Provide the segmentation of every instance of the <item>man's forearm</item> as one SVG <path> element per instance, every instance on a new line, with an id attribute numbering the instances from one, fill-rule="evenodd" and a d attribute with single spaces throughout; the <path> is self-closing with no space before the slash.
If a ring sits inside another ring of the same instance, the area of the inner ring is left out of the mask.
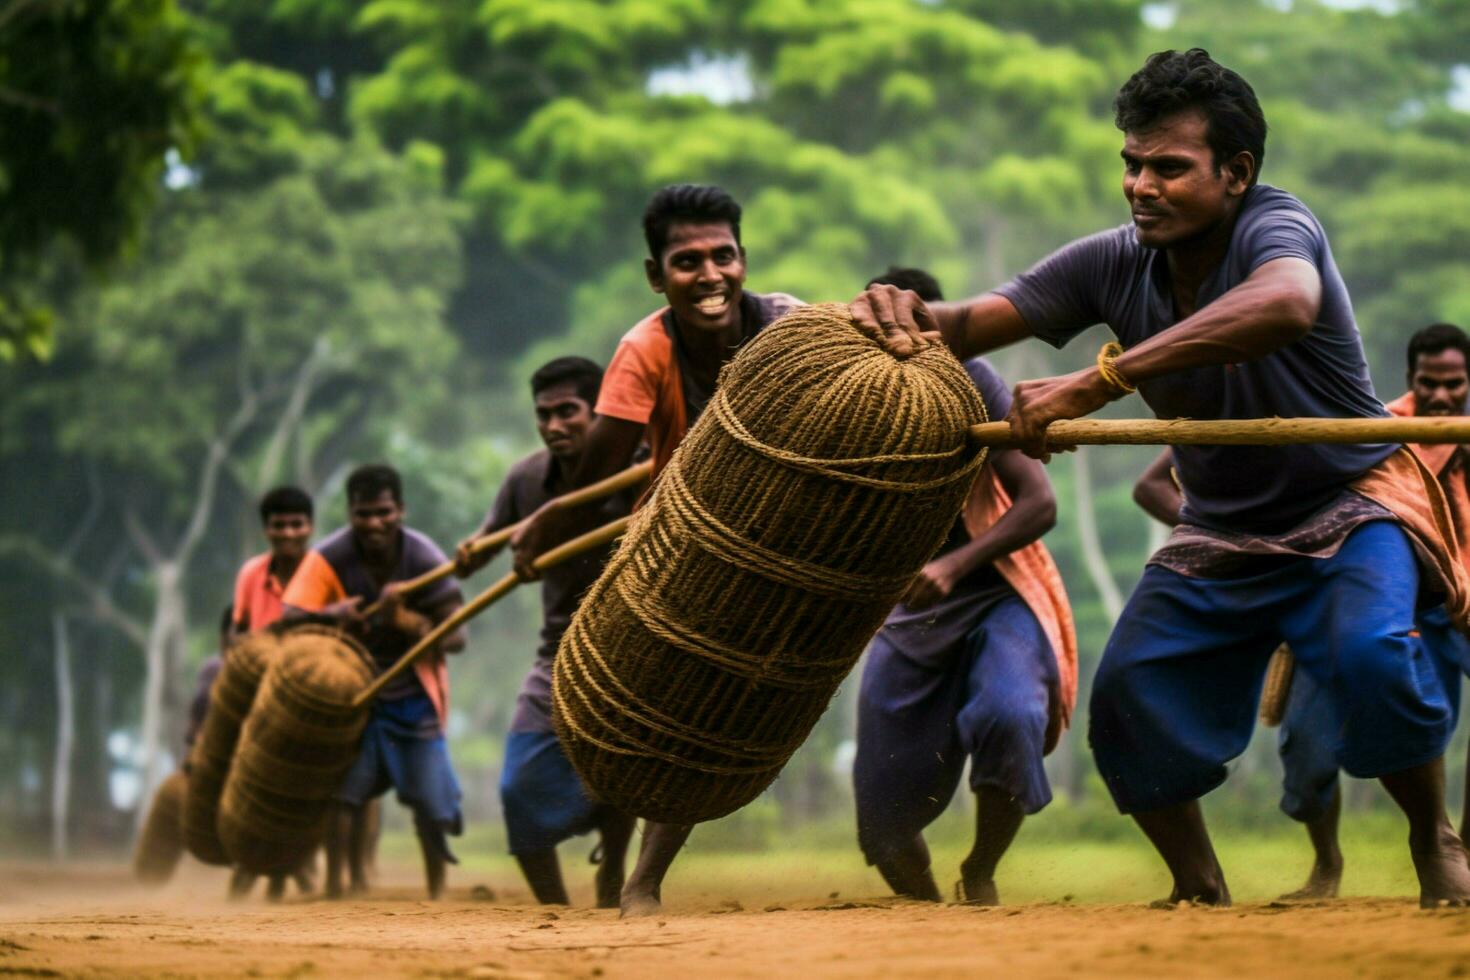
<path id="1" fill-rule="evenodd" d="M 1131 348 L 1115 360 L 1116 366 L 1132 384 L 1173 373 L 1206 366 L 1239 363 L 1254 360 L 1305 337 L 1313 329 L 1320 302 L 1320 282 L 1296 266 L 1303 266 L 1315 277 L 1315 269 L 1301 260 L 1285 259 L 1263 265 L 1257 273 L 1186 319 Z M 1290 264 L 1269 272 L 1278 263 Z"/>
<path id="2" fill-rule="evenodd" d="M 1029 545 L 1043 537 L 1055 525 L 1055 503 L 1051 500 L 1037 502 L 1019 501 L 1012 505 L 993 525 L 980 535 L 953 552 L 953 558 L 956 568 L 956 579 L 962 578 L 975 570 Z"/>

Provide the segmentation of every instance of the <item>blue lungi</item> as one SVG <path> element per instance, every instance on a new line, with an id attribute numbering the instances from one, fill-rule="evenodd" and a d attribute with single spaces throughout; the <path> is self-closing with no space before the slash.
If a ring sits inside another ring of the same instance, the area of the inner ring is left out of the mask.
<path id="1" fill-rule="evenodd" d="M 1283 794 L 1280 806 L 1284 813 L 1301 822 L 1312 822 L 1326 813 L 1338 791 L 1338 762 L 1334 750 L 1340 726 L 1330 692 L 1309 675 L 1298 672 L 1293 677 L 1287 707 L 1280 729 L 1278 746 L 1283 765 Z M 1453 627 L 1443 605 L 1419 614 L 1417 620 L 1421 639 L 1431 656 L 1451 712 L 1451 729 L 1457 721 L 1462 675 L 1470 670 L 1470 640 Z"/>
<path id="2" fill-rule="evenodd" d="M 967 758 L 971 761 L 970 787 L 995 786 L 1018 800 L 1027 814 L 1041 810 L 1052 798 L 1042 759 L 1051 698 L 1057 696 L 1058 670 L 1052 647 L 1035 615 L 1017 595 L 1002 599 L 946 658 L 936 662 L 913 659 L 891 640 L 888 631 L 880 632 L 870 645 L 860 687 L 854 783 L 859 843 L 870 865 L 885 859 L 895 848 L 904 846 L 944 811 L 956 790 Z"/>
<path id="3" fill-rule="evenodd" d="M 569 838 L 587 833 L 595 828 L 599 805 L 589 797 L 553 733 L 541 731 L 512 731 L 507 738 L 505 761 L 501 773 L 500 789 L 510 854 L 521 854 L 551 849 Z"/>
<path id="4" fill-rule="evenodd" d="M 1242 753 L 1250 739 L 1269 655 L 1282 640 L 1292 646 L 1298 670 L 1326 687 L 1342 720 L 1333 738 L 1334 754 L 1346 772 L 1365 779 L 1425 764 L 1442 756 L 1453 729 L 1453 716 L 1430 654 L 1416 632 L 1414 613 L 1419 584 L 1419 570 L 1405 532 L 1392 521 L 1372 521 L 1352 530 L 1335 554 L 1326 558 L 1272 556 L 1259 562 L 1254 573 L 1230 578 L 1192 578 L 1149 564 L 1113 631 L 1093 683 L 1090 738 L 1100 772 L 1121 812 L 1147 811 L 1195 800 L 1225 781 L 1226 762 Z"/>
<path id="5" fill-rule="evenodd" d="M 462 831 L 461 791 L 451 765 L 444 735 L 424 736 L 420 716 L 424 710 L 432 712 L 434 707 L 425 694 L 391 701 L 376 701 L 363 734 L 361 751 L 335 796 L 338 800 L 358 807 L 394 788 L 399 801 L 413 810 L 418 831 L 458 834 Z"/>

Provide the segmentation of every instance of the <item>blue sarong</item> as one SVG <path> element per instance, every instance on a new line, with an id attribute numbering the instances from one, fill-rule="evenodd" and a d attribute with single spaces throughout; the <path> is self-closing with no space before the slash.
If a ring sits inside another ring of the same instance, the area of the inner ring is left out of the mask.
<path id="1" fill-rule="evenodd" d="M 512 731 L 507 738 L 505 762 L 502 769 L 500 788 L 510 854 L 522 854 L 552 849 L 569 838 L 590 832 L 595 827 L 599 805 L 589 797 L 553 733 L 540 731 Z"/>
<path id="2" fill-rule="evenodd" d="M 1049 703 L 1059 685 L 1056 658 L 1040 624 L 1023 600 L 1013 594 L 997 603 L 946 658 L 908 656 L 889 630 L 880 631 L 869 648 L 859 694 L 857 750 L 853 773 L 859 842 L 869 863 L 881 862 L 894 848 L 906 845 L 947 807 L 958 785 L 967 759 L 971 762 L 970 787 L 995 786 L 1017 799 L 1027 814 L 1037 812 L 1052 800 L 1043 760 Z"/>
<path id="3" fill-rule="evenodd" d="M 1099 770 L 1121 812 L 1130 813 L 1172 806 L 1198 798 L 1224 782 L 1227 762 L 1243 752 L 1251 735 L 1267 662 L 1280 641 L 1291 645 L 1298 669 L 1327 688 L 1341 720 L 1334 738 L 1334 755 L 1347 772 L 1363 779 L 1426 764 L 1442 755 L 1453 728 L 1453 717 L 1432 658 L 1416 631 L 1415 610 L 1420 575 L 1409 541 L 1397 523 L 1376 520 L 1354 529 L 1330 558 L 1270 557 L 1253 564 L 1253 572 L 1230 578 L 1190 578 L 1155 564 L 1148 566 L 1109 639 L 1092 688 L 1090 738 Z"/>
<path id="4" fill-rule="evenodd" d="M 1330 692 L 1305 672 L 1294 675 L 1277 745 L 1283 764 L 1283 794 L 1280 807 L 1289 817 L 1302 822 L 1311 822 L 1325 815 L 1339 789 L 1339 766 L 1334 750 L 1340 726 Z M 1443 605 L 1419 614 L 1417 618 L 1420 635 L 1434 662 L 1451 714 L 1451 729 L 1457 721 L 1462 675 L 1470 669 L 1470 640 L 1453 627 Z"/>
<path id="5" fill-rule="evenodd" d="M 444 735 L 427 738 L 422 734 L 422 712 L 434 710 L 426 694 L 406 698 L 374 702 L 372 713 L 365 728 L 360 753 L 336 794 L 338 800 L 358 807 L 394 788 L 399 801 L 413 810 L 419 832 L 461 833 L 461 789 L 453 772 Z"/>

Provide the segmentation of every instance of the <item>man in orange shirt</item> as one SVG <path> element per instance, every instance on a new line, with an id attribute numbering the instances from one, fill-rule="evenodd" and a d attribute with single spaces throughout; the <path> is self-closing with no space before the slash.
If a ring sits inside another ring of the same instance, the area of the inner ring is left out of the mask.
<path id="1" fill-rule="evenodd" d="M 280 618 L 282 613 L 282 595 L 305 555 L 313 530 L 313 503 L 310 496 L 295 486 L 282 486 L 272 490 L 262 498 L 259 508 L 263 530 L 269 544 L 269 550 L 248 560 L 237 574 L 234 597 L 234 629 L 237 635 L 266 628 Z"/>
<path id="2" fill-rule="evenodd" d="M 644 268 L 651 289 L 665 296 L 668 304 L 639 322 L 624 336 L 605 373 L 585 448 L 564 490 L 585 486 L 628 467 L 645 438 L 652 452 L 655 479 L 712 396 L 720 368 L 733 358 L 741 345 L 801 301 L 783 293 L 757 294 L 745 291 L 746 255 L 740 239 L 741 206 L 720 187 L 684 184 L 666 187 L 654 194 L 642 222 L 649 251 Z M 648 823 L 635 871 L 624 885 L 620 905 L 623 916 L 654 914 L 659 909 L 661 881 L 692 827 Z M 543 506 L 511 541 L 517 573 L 527 581 L 538 577 L 531 564 L 538 555 L 596 524 L 601 512 L 594 508 L 548 511 Z"/>

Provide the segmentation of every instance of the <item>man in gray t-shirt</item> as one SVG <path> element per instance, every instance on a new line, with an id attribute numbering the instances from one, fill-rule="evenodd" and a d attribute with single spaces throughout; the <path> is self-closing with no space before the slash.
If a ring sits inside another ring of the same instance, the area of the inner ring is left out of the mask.
<path id="1" fill-rule="evenodd" d="M 569 903 L 555 847 L 566 839 L 598 829 L 602 862 L 596 877 L 597 900 L 600 907 L 617 907 L 624 880 L 624 863 L 634 819 L 607 806 L 595 803 L 587 794 L 555 736 L 551 720 L 552 659 L 584 593 L 595 582 L 612 549 L 610 545 L 548 569 L 541 577 L 543 624 L 535 661 L 523 682 L 507 738 L 500 788 L 509 846 L 538 901 L 546 905 Z M 475 538 L 506 528 L 534 514 L 544 503 L 573 489 L 570 481 L 584 452 L 603 373 L 598 365 L 581 357 L 563 357 L 542 366 L 531 378 L 538 432 L 546 447 L 514 464 L 479 530 L 456 551 L 457 573 L 466 575 L 487 563 L 494 553 L 471 554 L 470 547 Z M 586 506 L 601 524 L 629 515 L 637 496 L 635 488 Z"/>
<path id="2" fill-rule="evenodd" d="M 1229 894 L 1196 800 L 1225 780 L 1227 762 L 1245 750 L 1268 658 L 1283 638 L 1296 653 L 1298 667 L 1329 689 L 1344 723 L 1335 749 L 1343 768 L 1356 777 L 1378 777 L 1409 817 L 1411 852 L 1425 905 L 1470 904 L 1470 866 L 1445 813 L 1442 756 L 1452 728 L 1450 706 L 1413 623 L 1420 575 L 1409 540 L 1390 512 L 1348 488 L 1398 447 L 1358 445 L 1293 447 L 1177 447 L 1191 550 L 1163 549 L 1147 568 L 1114 630 L 1093 685 L 1089 734 L 1099 769 L 1121 811 L 1132 814 L 1167 862 L 1175 883 L 1171 900 L 1229 904 Z M 1121 343 L 1105 345 L 1094 368 L 1017 385 L 1009 421 L 1029 453 L 1045 456 L 1045 427 L 1052 421 L 1082 417 L 1137 389 L 1160 417 L 1233 418 L 1268 416 L 1377 417 L 1385 414 L 1370 384 L 1348 297 L 1317 219 L 1292 195 L 1256 182 L 1265 147 L 1266 122 L 1249 84 L 1195 49 L 1155 54 L 1121 89 L 1115 103 L 1132 224 L 1074 242 L 998 290 L 968 302 L 927 308 L 912 294 L 875 286 L 853 302 L 854 319 L 900 356 L 937 334 L 963 359 L 1033 335 L 1059 345 L 1094 323 L 1108 323 Z"/>

